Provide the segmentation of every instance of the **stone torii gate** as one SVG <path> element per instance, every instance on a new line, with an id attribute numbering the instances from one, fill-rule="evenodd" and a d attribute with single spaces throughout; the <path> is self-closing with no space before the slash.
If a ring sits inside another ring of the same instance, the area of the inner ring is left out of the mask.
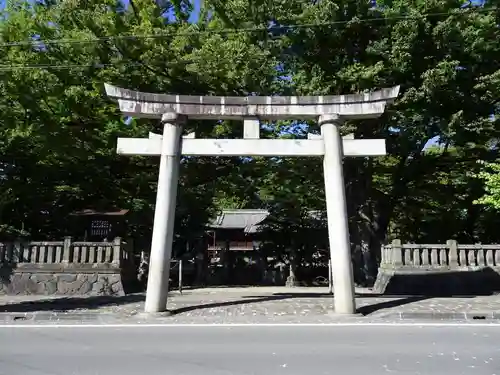
<path id="1" fill-rule="evenodd" d="M 387 104 L 395 100 L 399 92 L 399 86 L 370 93 L 332 96 L 253 96 L 247 97 L 193 96 L 145 93 L 119 88 L 106 83 L 105 88 L 108 96 L 118 100 L 120 111 L 128 116 L 161 119 L 163 126 L 163 135 L 150 134 L 149 138 L 118 138 L 117 149 L 118 154 L 160 156 L 160 162 L 145 309 L 146 313 L 166 312 L 170 262 L 172 246 L 180 159 L 181 155 L 206 156 L 244 156 L 323 157 L 324 177 L 326 199 L 330 254 L 334 284 L 334 304 L 336 313 L 353 315 L 356 311 L 354 287 L 342 160 L 344 155 L 356 157 L 386 155 L 385 139 L 341 139 L 338 126 L 345 120 L 375 118 L 383 113 Z M 203 120 L 241 119 L 244 124 L 244 139 L 196 139 L 194 132 L 182 137 L 182 126 L 188 118 Z M 317 119 L 321 127 L 321 135 L 308 134 L 308 139 L 259 139 L 260 120 L 307 119 Z"/>

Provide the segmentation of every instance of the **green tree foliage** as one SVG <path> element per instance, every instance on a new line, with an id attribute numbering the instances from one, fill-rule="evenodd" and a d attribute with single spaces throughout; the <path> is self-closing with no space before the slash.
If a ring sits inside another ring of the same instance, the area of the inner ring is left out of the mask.
<path id="1" fill-rule="evenodd" d="M 485 188 L 485 194 L 479 198 L 474 201 L 475 204 L 479 204 L 487 206 L 492 208 L 496 210 L 500 209 L 500 164 L 496 163 L 488 163 L 483 161 L 479 161 L 485 168 L 475 175 L 475 177 L 483 181 Z"/>
<path id="2" fill-rule="evenodd" d="M 497 2 L 485 2 L 480 5 L 464 1 L 379 1 L 321 1 L 253 2 L 237 0 L 226 2 L 213 2 L 222 19 L 238 20 L 231 24 L 278 25 L 268 38 L 280 40 L 273 46 L 283 62 L 280 73 L 288 79 L 285 92 L 301 95 L 350 93 L 397 85 L 401 85 L 400 98 L 380 119 L 345 123 L 344 133 L 354 132 L 356 138 L 386 138 L 389 157 L 345 160 L 345 169 L 354 256 L 364 265 L 366 275 L 374 275 L 381 245 L 395 235 L 409 241 L 440 242 L 451 237 L 468 242 L 495 236 L 484 224 L 485 213 L 472 202 L 483 193 L 480 185 L 464 172 L 477 170 L 475 159 L 492 159 L 498 150 L 490 142 L 498 138 L 497 106 L 499 65 L 498 28 Z M 321 180 L 308 174 L 288 186 L 287 199 L 301 201 L 301 185 Z M 427 149 L 432 141 L 440 144 L 433 150 Z"/>
<path id="3" fill-rule="evenodd" d="M 345 94 L 401 84 L 401 95 L 380 119 L 348 122 L 342 125 L 342 134 L 354 133 L 356 138 L 387 138 L 388 157 L 344 160 L 353 255 L 361 270 L 360 281 L 369 281 L 375 272 L 381 245 L 393 237 L 422 242 L 442 242 L 453 237 L 462 242 L 495 241 L 498 214 L 473 203 L 477 199 L 494 207 L 494 177 L 488 180 L 477 160 L 495 161 L 497 152 L 500 77 L 499 12 L 495 0 L 479 4 L 458 0 L 390 1 L 206 0 L 195 22 L 188 22 L 194 10 L 189 1 L 166 1 L 132 0 L 126 4 L 116 0 L 29 1 L 9 0 L 0 21 L 0 232 L 18 235 L 22 230 L 37 238 L 63 235 L 69 213 L 84 208 L 130 208 L 130 225 L 135 236 L 149 237 L 156 185 L 157 159 L 116 156 L 115 148 L 117 136 L 146 136 L 149 131 L 160 132 L 159 124 L 145 119 L 127 122 L 103 93 L 104 82 L 143 91 L 212 95 L 290 95 Z M 266 240 L 287 255 L 314 251 L 299 244 L 311 244 L 311 234 L 290 229 L 315 227 L 316 223 L 304 224 L 309 212 L 325 209 L 321 160 L 308 159 L 187 158 L 183 160 L 176 231 L 180 238 L 198 235 L 211 215 L 220 208 L 270 208 L 275 233 Z M 233 121 L 205 122 L 190 121 L 185 131 L 195 131 L 198 137 L 242 137 L 241 124 Z M 278 122 L 266 124 L 262 137 L 305 137 L 305 133 L 320 130 L 314 122 L 304 124 Z M 311 248 L 325 247 L 319 239 Z M 481 179 L 486 181 L 486 197 Z"/>
<path id="4" fill-rule="evenodd" d="M 226 36 L 201 32 L 219 27 L 216 22 L 186 23 L 192 9 L 184 2 L 130 1 L 128 8 L 122 3 L 108 0 L 53 2 L 27 2 L 14 0 L 7 3 L 0 25 L 0 105 L 2 116 L 0 120 L 1 190 L 1 217 L 4 231 L 17 232 L 23 229 L 36 238 L 60 236 L 67 230 L 66 222 L 70 213 L 85 208 L 104 210 L 126 207 L 132 211 L 129 217 L 132 233 L 145 237 L 150 232 L 158 161 L 140 157 L 119 157 L 115 153 L 116 137 L 121 136 L 145 136 L 150 131 L 160 131 L 157 123 L 146 120 L 128 122 L 117 113 L 116 104 L 107 99 L 103 91 L 103 83 L 108 82 L 138 90 L 182 93 L 237 94 L 266 91 L 273 79 L 273 60 L 265 50 L 248 48 L 245 34 Z M 216 178 L 234 173 L 239 167 L 238 160 L 224 161 L 205 159 L 192 160 L 186 158 L 182 163 L 177 230 L 181 238 L 200 231 L 213 213 Z M 201 136 L 230 134 L 233 130 L 228 123 L 216 124 L 190 122 L 188 131 L 195 131 Z M 164 17 L 167 13 L 175 15 L 175 19 Z M 52 42 L 36 43 L 37 39 Z"/>

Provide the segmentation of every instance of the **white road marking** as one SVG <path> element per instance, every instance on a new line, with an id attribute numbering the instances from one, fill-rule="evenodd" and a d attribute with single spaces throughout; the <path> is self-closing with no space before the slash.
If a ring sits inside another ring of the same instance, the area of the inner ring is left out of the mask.
<path id="1" fill-rule="evenodd" d="M 400 323 L 370 323 L 354 322 L 352 323 L 264 323 L 260 324 L 256 323 L 237 323 L 233 324 L 229 323 L 213 324 L 206 323 L 200 324 L 176 324 L 169 323 L 163 324 L 159 323 L 113 324 L 49 324 L 0 324 L 0 329 L 9 328 L 106 328 L 184 328 L 188 327 L 201 328 L 229 328 L 264 327 L 358 327 L 449 327 L 493 327 L 500 328 L 500 323 L 479 323 L 457 322 L 446 322 Z"/>

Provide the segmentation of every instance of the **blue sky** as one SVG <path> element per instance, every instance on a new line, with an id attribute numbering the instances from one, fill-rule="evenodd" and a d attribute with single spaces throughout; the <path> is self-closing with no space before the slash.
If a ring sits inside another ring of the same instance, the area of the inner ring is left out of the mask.
<path id="1" fill-rule="evenodd" d="M 194 4 L 194 11 L 189 20 L 191 22 L 196 22 L 199 14 L 201 4 L 201 0 L 194 0 L 190 2 L 193 4 Z M 128 0 L 121 0 L 126 4 L 128 4 Z M 3 0 L 0 0 L 1 1 Z"/>
<path id="2" fill-rule="evenodd" d="M 192 22 L 196 22 L 197 18 L 197 17 L 199 13 L 201 2 L 200 0 L 193 0 L 195 11 L 190 20 Z M 0 0 L 0 9 L 3 9 L 5 5 L 6 1 L 7 0 Z M 127 4 L 128 2 L 128 0 L 124 0 L 124 3 Z"/>
<path id="3" fill-rule="evenodd" d="M 197 17 L 198 12 L 199 12 L 201 0 L 193 0 L 192 2 L 194 3 L 195 7 L 195 13 L 190 21 L 193 22 L 195 22 Z M 486 0 L 472 0 L 471 3 L 474 4 L 484 4 L 484 1 Z M 2 9 L 4 7 L 6 0 L 0 0 L 0 9 Z M 122 0 L 125 2 L 123 3 L 128 3 L 128 0 Z"/>
<path id="4" fill-rule="evenodd" d="M 190 18 L 189 22 L 196 22 L 199 14 L 201 4 L 201 0 L 191 0 L 194 5 L 194 11 Z M 435 144 L 439 142 L 439 138 L 435 137 L 428 142 L 426 146 L 427 147 L 431 145 Z M 472 0 L 473 5 L 474 4 L 483 4 L 485 0 Z M 6 0 L 0 0 L 0 10 L 4 8 Z M 125 4 L 129 4 L 128 3 L 129 0 L 123 0 Z"/>

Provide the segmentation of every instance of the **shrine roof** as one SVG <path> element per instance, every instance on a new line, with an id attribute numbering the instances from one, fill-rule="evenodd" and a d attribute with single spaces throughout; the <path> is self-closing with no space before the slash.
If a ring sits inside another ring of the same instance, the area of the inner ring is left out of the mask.
<path id="1" fill-rule="evenodd" d="M 239 209 L 235 210 L 223 210 L 208 226 L 212 228 L 231 229 L 243 229 L 247 233 L 256 233 L 258 224 L 259 224 L 268 217 L 269 213 L 267 210 L 251 209 Z"/>
<path id="2" fill-rule="evenodd" d="M 91 209 L 85 209 L 80 211 L 74 212 L 69 215 L 74 216 L 122 216 L 126 215 L 129 211 L 130 210 L 124 209 L 117 210 L 111 211 L 98 211 Z"/>
<path id="3" fill-rule="evenodd" d="M 270 214 L 269 210 L 257 209 L 234 209 L 232 210 L 223 210 L 209 225 L 210 228 L 217 229 L 243 229 L 245 233 L 253 233 L 257 232 L 259 226 Z M 311 219 L 321 220 L 325 213 L 322 211 L 309 211 L 308 213 Z"/>

